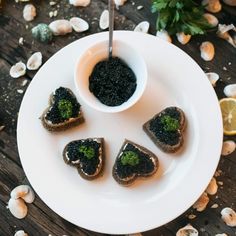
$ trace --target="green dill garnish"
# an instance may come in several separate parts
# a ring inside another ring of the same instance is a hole
[[[180,125],[178,120],[169,116],[170,115],[163,115],[161,118],[161,124],[163,124],[164,130],[167,131],[176,131],[178,130]]]
[[[139,158],[137,154],[135,152],[131,151],[126,151],[122,153],[121,160],[122,165],[129,165],[134,166],[139,164]]]
[[[65,99],[61,99],[58,103],[58,107],[61,117],[65,119],[69,119],[72,115],[72,110],[73,106],[71,102]]]
[[[84,145],[81,145],[79,148],[79,152],[84,154],[85,157],[89,159],[92,159],[95,155],[95,151],[93,147],[88,147]]]
[[[204,12],[204,6],[199,5],[198,3],[192,0],[153,0],[152,8],[152,12],[158,12],[158,16],[157,20],[156,25],[157,30],[166,30],[170,34],[174,34],[182,32],[189,35],[205,34],[207,29],[212,28],[212,27],[203,16]]]

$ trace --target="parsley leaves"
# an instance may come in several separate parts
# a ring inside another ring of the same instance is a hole
[[[205,34],[207,29],[211,28],[207,21],[203,16],[204,11],[204,7],[199,5],[192,0],[153,0],[152,9],[152,13],[158,12],[158,16],[156,24],[157,30],[161,30],[163,29],[167,30],[169,34],[175,34],[179,32],[183,32],[186,34],[192,35],[201,34]]]

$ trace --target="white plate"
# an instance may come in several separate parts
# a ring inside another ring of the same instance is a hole
[[[102,41],[108,37],[107,33],[95,34],[76,41],[62,49],[49,59],[37,73],[26,92],[20,109],[18,122],[17,133],[18,146],[21,160],[25,173],[36,192],[49,207],[65,219],[79,226],[95,231],[113,234],[123,234],[144,231],[160,226],[172,220],[189,208],[205,189],[217,166],[219,160],[222,141],[222,121],[217,98],[213,89],[200,67],[186,54],[178,48],[153,36],[140,33],[124,31],[117,31],[113,37],[132,44],[143,56],[148,66],[148,82],[146,90],[141,100],[132,108],[124,112],[116,114],[106,114],[93,110],[84,104],[77,94],[78,99],[81,104],[86,121],[83,125],[68,131],[55,134],[47,132],[42,126],[39,119],[40,115],[47,106],[49,95],[60,86],[68,87],[76,92],[73,82],[74,65],[78,57],[84,50],[95,42]],[[158,156],[160,161],[160,168],[157,175],[148,179],[139,181],[133,187],[122,187],[115,182],[111,175],[112,165],[122,143],[125,138],[129,139],[148,148]],[[157,148],[142,130],[142,124],[156,113],[170,105],[175,105],[183,109],[186,115],[188,124],[185,136],[185,143],[182,151],[177,154],[165,154]],[[107,158],[105,172],[103,177],[91,182],[84,180],[78,175],[77,170],[65,164],[62,158],[62,152],[65,145],[72,140],[88,137],[105,137]]]

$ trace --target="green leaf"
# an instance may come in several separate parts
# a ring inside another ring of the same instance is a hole
[[[61,99],[58,103],[58,109],[62,118],[67,119],[68,119],[72,116],[72,112],[73,106],[71,102],[65,99]]]
[[[204,8],[195,1],[191,0],[153,0],[152,12],[158,12],[157,20],[156,25],[157,30],[161,30],[163,29],[167,30],[169,34],[174,34],[178,32],[183,32],[186,34],[196,35],[197,34],[204,34],[211,27],[203,16],[204,12]]]

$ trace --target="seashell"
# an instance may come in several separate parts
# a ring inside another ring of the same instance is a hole
[[[212,27],[216,27],[217,26],[219,22],[217,18],[213,15],[209,13],[206,13],[202,15],[204,16],[204,17],[207,21]]]
[[[36,14],[36,9],[33,4],[29,4],[25,5],[25,6],[23,10],[23,18],[27,21],[31,21],[35,18]]]
[[[77,17],[74,17],[70,19],[70,23],[73,29],[77,32],[83,32],[88,30],[89,29],[89,25],[86,21],[81,18]]]
[[[49,27],[53,34],[57,36],[58,35],[64,35],[69,33],[72,32],[72,27],[69,21],[64,19],[60,19],[62,20],[56,20],[50,23],[49,26]]]
[[[235,227],[236,225],[236,212],[232,209],[228,207],[227,207],[225,208],[221,211],[221,213],[222,217],[221,217],[224,222],[229,226],[231,227]]]
[[[221,155],[226,156],[230,154],[235,151],[236,147],[236,143],[232,140],[227,140],[229,141],[224,141],[223,144],[222,148]]]
[[[229,236],[227,234],[223,233],[221,234],[217,234],[214,236]]]
[[[172,41],[171,37],[170,36],[166,30],[159,30],[161,31],[157,31],[156,35],[157,37],[162,39],[166,41],[171,43]]]
[[[223,0],[224,3],[231,6],[236,6],[236,0]]]
[[[213,87],[215,87],[216,83],[219,79],[219,75],[217,73],[213,72],[209,72],[207,73],[206,74],[206,75],[208,78]]]
[[[229,43],[234,47],[236,47],[236,35],[234,38],[230,35],[228,31],[231,31],[232,30],[236,32],[236,29],[234,25],[233,24],[227,25],[223,24],[219,24],[218,27],[217,36],[225,40]]]
[[[220,11],[221,11],[222,7],[222,6],[219,0],[203,0],[202,3],[202,5],[204,5],[206,10],[212,13],[216,13]]]
[[[69,3],[77,7],[81,6],[84,7],[88,6],[90,4],[90,0],[69,0]]]
[[[35,197],[34,191],[33,191],[31,187],[29,187],[29,191],[28,194],[27,194],[21,198],[27,203],[32,203],[34,201]]]
[[[206,192],[211,195],[213,195],[217,193],[218,187],[217,182],[216,184],[216,179],[213,177],[208,185],[207,189],[206,187]]]
[[[33,28],[32,27],[31,33],[32,31],[32,36],[36,39],[42,42],[50,42],[52,40],[53,36],[52,32],[48,26],[49,25],[41,23],[39,24]]]
[[[13,235],[16,236],[28,236],[27,232],[26,234],[24,230],[20,230],[18,231]]]
[[[42,64],[42,56],[41,52],[37,52],[32,55],[31,56],[28,60],[27,63],[27,69],[30,70],[37,70]]]
[[[27,193],[28,195],[29,190],[29,186],[27,185],[20,185],[16,187],[12,190],[10,195],[12,199],[18,199],[24,197]]]
[[[186,227],[181,228],[177,231],[176,236],[198,236],[198,231],[193,227],[191,227],[193,226],[189,224],[185,226]]]
[[[32,203],[34,201],[35,197],[35,195],[31,187],[27,185],[20,185],[16,187],[11,191],[10,197],[11,195],[11,199],[17,199],[22,198],[25,202],[30,203]]]
[[[25,75],[26,71],[26,65],[22,62],[21,61],[17,63],[11,67],[10,72],[10,76],[13,78],[18,78],[24,75]]]
[[[143,21],[139,23],[134,29],[135,32],[148,33],[149,28],[150,24],[148,21]]]
[[[8,207],[13,216],[19,219],[20,219],[24,218],[27,214],[27,212],[28,210],[26,205],[22,199],[15,199],[11,198],[8,203]]]
[[[100,18],[99,23],[99,27],[103,30],[107,29],[109,26],[109,12],[108,10],[104,10],[101,15]]]
[[[207,41],[205,42],[203,42],[200,47],[201,55],[202,59],[204,59],[206,61],[210,61],[214,58],[215,52],[214,46],[211,42]]]
[[[124,3],[128,0],[114,0],[116,6],[120,6],[124,5]]]
[[[176,35],[179,42],[184,45],[188,43],[190,41],[191,37],[191,35],[187,35],[183,33],[185,32],[179,32],[181,33],[177,33]]]
[[[236,99],[236,84],[231,84],[226,86],[225,86],[224,90],[223,90],[225,95],[228,97],[235,97]]]
[[[207,193],[204,192],[196,202],[194,203],[193,208],[200,212],[204,210],[205,210],[206,207],[209,201],[209,197],[208,197]]]

